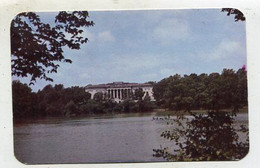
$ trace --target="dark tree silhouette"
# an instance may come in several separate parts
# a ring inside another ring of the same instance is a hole
[[[11,24],[11,38],[12,70],[12,75],[24,77],[31,76],[31,83],[29,84],[34,84],[37,78],[44,79],[48,81],[54,81],[46,74],[56,73],[59,66],[58,62],[66,62],[70,63],[73,62],[69,59],[66,59],[63,54],[63,47],[67,47],[71,49],[80,49],[81,44],[87,43],[88,39],[82,35],[85,27],[93,26],[94,25],[93,21],[87,21],[88,15],[89,15],[87,11],[82,11],[66,12],[62,11],[57,14],[55,18],[55,24],[53,25],[46,23],[42,22],[39,15],[33,12],[29,12],[18,14],[13,20]]]
[[[222,8],[222,12],[227,12],[227,16],[230,16],[231,14],[234,15],[235,21],[245,21],[246,19],[243,13],[237,9],[231,8]]]
[[[172,146],[152,150],[155,152],[154,157],[161,157],[167,160],[172,161],[224,161],[239,160],[243,158],[247,154],[249,150],[249,146],[248,129],[243,125],[240,126],[240,128],[235,128],[234,124],[234,120],[235,114],[230,114],[226,112],[208,112],[203,115],[199,115],[194,113],[190,113],[193,118],[189,119],[182,115],[177,115],[176,119],[172,117],[164,118],[159,118],[165,120],[166,120],[168,125],[174,125],[168,130],[162,132],[161,136],[173,142]],[[245,142],[239,141],[239,134],[247,135]]]

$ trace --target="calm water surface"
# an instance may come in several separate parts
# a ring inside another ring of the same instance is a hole
[[[153,149],[159,149],[161,144],[163,147],[172,146],[172,142],[166,140],[160,136],[161,132],[167,129],[165,121],[159,120],[153,121],[154,112],[148,115],[136,116],[119,115],[112,117],[107,117],[58,120],[60,119],[49,119],[41,120],[25,124],[19,124],[14,126],[14,150],[16,158],[21,162],[30,164],[49,163],[83,163],[106,162],[136,162],[159,161],[165,161],[160,158],[153,157]],[[247,124],[247,114],[239,114],[236,120],[239,123]]]

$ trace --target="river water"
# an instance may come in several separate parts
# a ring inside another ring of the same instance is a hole
[[[29,164],[60,163],[88,163],[121,162],[140,162],[165,161],[161,158],[153,157],[153,149],[159,149],[161,145],[162,147],[172,146],[172,142],[166,140],[159,135],[166,130],[168,126],[164,120],[153,120],[154,113],[150,113],[145,115],[123,115],[109,116],[75,119],[62,119],[52,118],[34,121],[21,124],[16,124],[14,127],[14,152],[17,159],[23,163]],[[236,119],[237,123],[247,124],[247,114],[239,114]]]

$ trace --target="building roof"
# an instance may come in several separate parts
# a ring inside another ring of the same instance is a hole
[[[152,87],[152,84],[148,83],[134,83],[118,82],[114,82],[112,83],[102,84],[92,85],[90,84],[85,87],[85,89],[92,89],[105,88],[103,89],[112,88],[118,88],[133,87]]]

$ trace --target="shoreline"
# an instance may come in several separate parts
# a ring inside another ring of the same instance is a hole
[[[102,119],[116,118],[125,117],[152,116],[156,117],[165,116],[175,116],[178,114],[176,113],[181,113],[185,115],[189,115],[189,113],[187,112],[177,112],[165,109],[154,109],[154,110],[146,112],[131,112],[127,113],[123,112],[100,114],[83,115],[75,116],[52,116],[38,117],[26,118],[14,119],[13,117],[13,123],[15,126],[19,126],[21,124],[29,124],[36,123],[44,121],[51,121],[56,122],[70,120],[89,119],[97,119],[104,118]],[[249,108],[245,107],[241,109],[235,114],[248,114],[248,109]],[[208,111],[206,110],[191,110],[192,113],[199,114],[204,114]],[[231,109],[227,109],[223,110],[220,110],[229,113],[233,112],[232,111]]]

